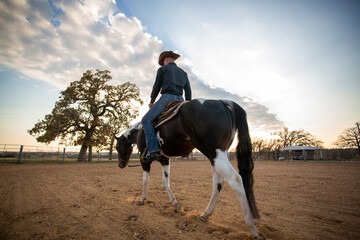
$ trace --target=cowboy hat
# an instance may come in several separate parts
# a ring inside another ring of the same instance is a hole
[[[159,65],[163,66],[164,64],[164,62],[165,58],[170,57],[174,59],[175,60],[179,58],[180,56],[180,55],[175,53],[172,51],[165,51],[161,53],[159,57],[158,64],[159,62]]]

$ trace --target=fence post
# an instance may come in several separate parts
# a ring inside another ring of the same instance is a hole
[[[23,150],[23,145],[21,145],[20,148],[19,154],[17,162],[17,164],[21,163],[21,159]]]
[[[6,145],[4,143],[3,154],[3,159],[5,162],[5,153]]]
[[[304,150],[302,151],[303,159],[303,160],[307,160],[307,157],[306,150]]]
[[[97,153],[98,155],[98,162],[100,162],[100,151],[98,149]]]
[[[65,159],[65,147],[63,150],[62,162],[64,165]]]
[[[340,151],[341,150],[337,149],[337,161],[341,162],[341,158]]]

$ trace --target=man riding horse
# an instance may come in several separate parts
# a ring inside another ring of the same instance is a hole
[[[162,157],[159,151],[159,146],[154,127],[153,122],[165,109],[170,102],[178,100],[184,100],[182,96],[185,90],[185,100],[191,100],[191,89],[189,80],[187,74],[184,70],[177,66],[175,62],[180,56],[172,51],[165,51],[160,54],[158,62],[161,67],[158,69],[156,79],[151,94],[151,101],[149,105],[150,110],[145,115],[142,119],[142,123],[146,137],[146,142],[147,154],[144,158],[144,162],[150,162],[154,160],[158,160]],[[155,104],[155,101],[161,89],[162,96]]]
[[[160,53],[159,64],[163,67],[159,68],[154,86],[151,95],[150,109],[141,122],[134,125],[117,138],[118,164],[119,168],[125,168],[131,156],[134,143],[138,148],[141,156],[148,152],[145,158],[140,160],[143,171],[143,193],[138,203],[143,205],[146,198],[152,160],[159,160],[163,170],[163,184],[176,211],[182,209],[182,204],[177,201],[170,187],[170,164],[169,157],[182,156],[190,154],[195,147],[210,160],[213,178],[213,191],[208,206],[200,216],[200,220],[206,222],[213,212],[225,180],[235,192],[243,211],[245,221],[255,239],[265,239],[263,235],[258,232],[255,219],[260,217],[256,204],[253,188],[254,178],[252,173],[254,166],[252,155],[252,147],[245,110],[235,102],[229,100],[191,99],[191,90],[189,81],[186,73],[173,62],[180,56],[170,51]],[[160,115],[169,103],[175,100],[183,100],[182,94],[185,89],[186,102],[178,108],[176,114],[164,124],[158,125],[156,135],[153,125],[153,120]],[[227,153],[235,137],[237,136],[236,154],[238,170],[237,172],[228,159]],[[161,89],[162,97],[154,104],[156,98]],[[158,144],[157,136],[160,140],[161,151]],[[162,151],[164,157],[158,152]]]

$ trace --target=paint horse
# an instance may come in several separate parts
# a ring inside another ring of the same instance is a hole
[[[209,216],[212,214],[225,180],[236,193],[241,205],[244,215],[246,223],[249,227],[255,239],[262,239],[257,230],[255,218],[259,218],[259,215],[254,196],[253,187],[253,177],[252,173],[253,169],[252,150],[246,117],[246,112],[238,105],[235,102],[223,100],[204,100],[196,99],[184,103],[179,110],[176,116],[157,128],[157,135],[164,158],[160,160],[163,170],[163,184],[175,208],[179,208],[180,204],[176,199],[170,188],[169,181],[170,168],[169,161],[169,156],[185,156],[191,153],[195,147],[204,154],[211,162],[213,179],[213,192],[209,203],[206,209],[199,218],[203,221],[207,221]],[[145,134],[140,122],[130,128],[117,139],[118,162],[119,168],[124,168],[128,163],[132,150],[133,144],[137,144],[141,157],[146,154]],[[239,173],[232,166],[227,157],[227,151],[231,145],[237,132],[238,142],[236,149]],[[149,178],[151,163],[147,163],[141,162],[143,170],[143,195],[139,201],[139,205],[144,204],[147,194],[147,186]]]

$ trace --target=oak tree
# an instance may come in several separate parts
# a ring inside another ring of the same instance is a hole
[[[272,135],[278,136],[279,138],[277,139],[281,147],[283,148],[294,145],[301,146],[306,146],[321,147],[323,146],[323,142],[310,133],[302,129],[298,130],[294,130],[290,131],[287,127],[283,127],[283,129],[282,130],[273,132]]]
[[[81,146],[80,152],[78,156],[78,161],[85,161],[87,150],[89,151],[89,162],[92,158],[92,150],[95,146],[98,149],[109,146],[116,133],[129,126],[131,120],[135,118],[138,114],[138,107],[142,102],[139,89],[135,84],[128,82],[115,86],[107,84],[112,78],[108,70],[89,70],[85,72],[80,80],[71,82],[69,87],[60,93],[59,100],[56,102],[51,114],[47,114],[43,120],[37,122],[33,128],[27,131],[34,136],[38,142],[49,143],[57,139],[63,144],[68,145]]]
[[[349,148],[356,147],[358,150],[359,156],[360,154],[360,132],[359,123],[356,123],[356,126],[349,128],[345,129],[338,137],[336,142],[334,144],[339,147]]]

